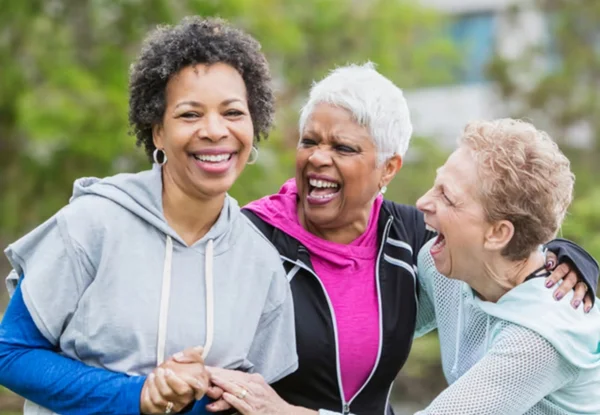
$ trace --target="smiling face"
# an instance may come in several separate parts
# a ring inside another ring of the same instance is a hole
[[[401,165],[400,157],[396,156],[382,166],[377,166],[377,149],[367,129],[357,123],[346,109],[320,102],[315,108],[306,123],[298,146],[296,158],[296,182],[298,187],[300,216],[310,226],[320,229],[334,230],[344,228],[355,228],[360,234],[367,224],[372,203],[380,188],[388,183]]]
[[[163,174],[168,175],[177,186],[189,196],[200,199],[207,199],[226,194],[246,165],[253,142],[253,124],[249,113],[245,83],[239,73],[231,66],[219,62],[209,66],[201,64],[185,67],[168,81],[166,92],[166,107],[162,123],[154,127],[154,143],[157,148],[164,150],[168,160],[163,169]]]
[[[430,250],[437,269],[440,273],[449,277],[464,277],[473,273],[476,260],[485,261],[490,252],[485,249],[486,239],[492,226],[485,219],[484,210],[477,198],[476,180],[478,176],[477,165],[470,152],[467,148],[461,147],[453,153],[439,170],[433,187],[417,201],[417,208],[423,212],[426,224],[438,232],[437,240]]]

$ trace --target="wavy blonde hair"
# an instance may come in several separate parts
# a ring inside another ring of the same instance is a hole
[[[468,124],[459,140],[459,145],[470,149],[478,167],[478,195],[488,221],[492,223],[502,220],[509,220],[514,226],[514,236],[501,254],[513,260],[525,259],[539,245],[548,241],[554,237],[561,225],[572,199],[575,177],[570,168],[570,162],[547,133],[537,129],[530,123],[513,119],[500,119],[492,121],[479,121]]]

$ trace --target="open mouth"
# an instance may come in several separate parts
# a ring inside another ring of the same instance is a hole
[[[430,231],[435,232],[438,234],[435,241],[430,250],[430,251],[432,255],[439,254],[444,248],[446,244],[446,240],[445,235],[434,228],[430,225],[426,223],[426,229]]]
[[[334,181],[320,179],[310,178],[309,181],[309,190],[308,197],[315,201],[319,201],[324,202],[332,199],[337,196],[341,188],[340,184]]]

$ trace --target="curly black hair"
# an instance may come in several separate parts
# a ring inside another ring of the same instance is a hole
[[[197,64],[205,64],[226,63],[236,69],[243,78],[247,90],[249,111],[254,125],[255,142],[267,137],[273,123],[274,113],[274,98],[269,67],[260,45],[253,37],[217,18],[186,17],[176,26],[160,26],[149,33],[144,42],[139,57],[130,69],[129,92],[129,122],[132,134],[136,136],[138,146],[144,146],[150,160],[155,149],[152,131],[153,126],[162,122],[166,105],[166,87],[170,78],[186,66]]]

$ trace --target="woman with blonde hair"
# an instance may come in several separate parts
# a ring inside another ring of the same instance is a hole
[[[459,141],[458,148],[438,171],[434,186],[417,203],[429,228],[438,234],[419,254],[420,285],[433,303],[430,309],[433,323],[439,331],[444,373],[450,386],[419,414],[484,414],[489,415],[600,414],[600,309],[596,305],[586,314],[554,299],[545,284],[546,271],[544,254],[537,247],[557,234],[572,199],[574,180],[569,161],[547,134],[528,123],[510,119],[473,123],[467,125]]]

